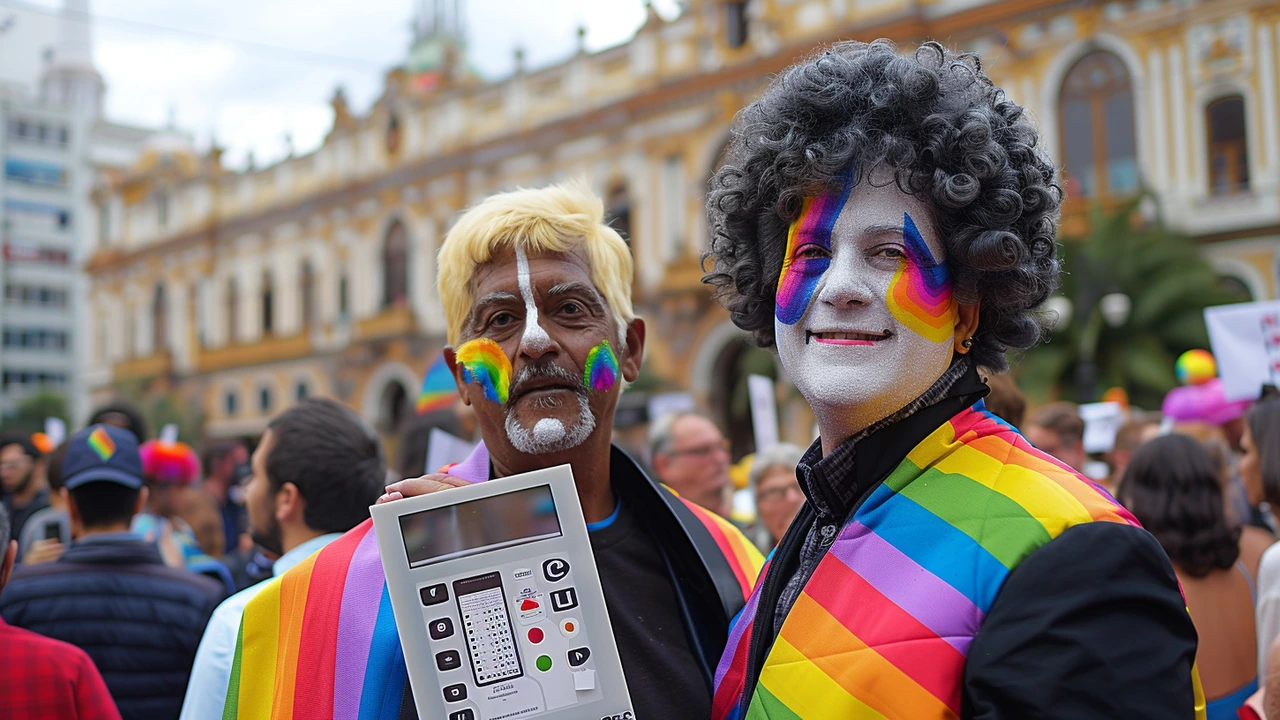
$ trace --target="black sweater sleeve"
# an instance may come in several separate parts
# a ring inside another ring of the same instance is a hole
[[[1168,720],[1194,717],[1193,664],[1198,640],[1170,563],[1158,542],[1145,530],[1120,524],[1099,522],[1074,526],[1026,558],[1008,577],[969,651],[964,678],[963,717],[971,720],[1141,718]]]

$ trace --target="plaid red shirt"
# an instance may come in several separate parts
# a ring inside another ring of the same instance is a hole
[[[8,720],[120,720],[120,715],[98,671],[86,653],[76,646],[9,625],[0,618],[0,716]]]

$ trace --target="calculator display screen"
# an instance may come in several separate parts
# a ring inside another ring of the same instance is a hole
[[[540,485],[516,491],[401,516],[399,520],[410,568],[416,568],[433,563],[465,557],[479,553],[561,536],[561,530],[550,485]]]
[[[523,676],[512,624],[507,610],[499,571],[482,575],[454,581],[453,587],[461,618],[461,631],[465,638],[476,684],[480,687]]]

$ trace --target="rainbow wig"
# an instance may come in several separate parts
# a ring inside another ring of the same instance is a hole
[[[195,483],[200,475],[200,465],[197,455],[191,447],[181,442],[168,443],[161,440],[151,440],[142,444],[139,449],[142,463],[144,477],[149,481],[159,484],[176,484],[189,485]]]

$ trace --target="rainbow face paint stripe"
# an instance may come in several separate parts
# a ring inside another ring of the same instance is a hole
[[[956,320],[956,305],[952,293],[953,281],[946,263],[936,261],[909,214],[904,213],[904,230],[903,235],[906,257],[900,261],[898,269],[890,282],[886,298],[887,305],[894,318],[926,339],[940,343],[949,340],[954,335]]]
[[[99,457],[103,461],[109,460],[115,453],[116,447],[114,442],[104,428],[98,426],[90,435],[87,441],[90,447]]]
[[[511,362],[499,345],[489,338],[479,338],[463,344],[456,352],[456,359],[463,367],[463,377],[466,382],[479,384],[483,389],[485,397],[491,401],[502,404],[506,404],[512,373]]]
[[[852,172],[847,172],[841,176],[842,188],[839,193],[829,193],[805,199],[800,216],[789,228],[786,249],[777,288],[775,317],[784,324],[793,325],[803,317],[815,294],[822,276],[830,268],[831,238],[832,230],[853,189]],[[809,258],[803,255],[808,246],[815,246],[826,252]]]
[[[616,357],[608,341],[603,341],[589,352],[584,369],[584,383],[588,388],[597,392],[606,392],[611,389],[616,382],[618,374],[618,365]]]

